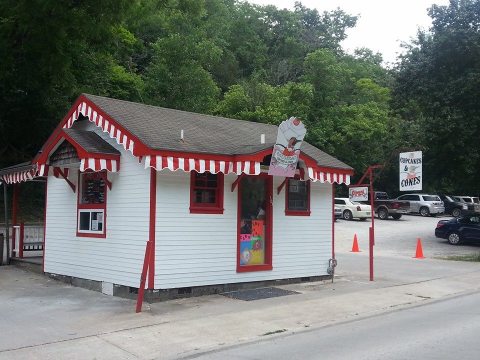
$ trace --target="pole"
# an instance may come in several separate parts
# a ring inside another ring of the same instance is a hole
[[[369,247],[370,269],[370,281],[374,281],[374,271],[373,264],[374,266],[373,255],[373,248],[375,244],[374,233],[374,203],[373,180],[373,170],[370,166],[369,170],[370,194],[371,216],[371,223],[372,225],[369,230]]]
[[[149,272],[149,268],[151,260],[152,254],[152,243],[151,241],[147,241],[146,245],[144,261],[142,270],[141,274],[140,283],[138,291],[136,307],[136,313],[138,313],[142,311],[142,307],[144,295],[144,291],[145,285],[147,278],[147,272]]]
[[[16,239],[16,232],[17,230],[15,226],[19,224],[17,223],[18,207],[19,184],[15,183],[16,184],[13,184],[12,207],[12,236],[11,245],[12,253],[15,253],[15,249],[17,255],[19,250],[15,248],[16,244],[15,245]]]
[[[5,222],[5,228],[6,254],[6,264],[9,265],[10,263],[10,246],[9,233],[8,212],[8,201],[7,190],[7,186],[6,182],[3,183],[4,189],[4,202]]]

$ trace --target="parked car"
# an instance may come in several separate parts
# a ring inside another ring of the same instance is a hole
[[[371,216],[371,206],[352,201],[348,198],[335,198],[335,207],[341,208],[343,219],[347,220],[351,220],[355,218],[359,218],[361,220],[365,220]]]
[[[464,217],[449,219],[451,220],[443,220],[439,221],[435,230],[435,237],[446,239],[450,244],[455,245],[461,244],[463,242],[480,242],[480,215],[475,214],[473,215],[468,215]]]
[[[479,199],[478,197],[462,196],[458,196],[458,195],[453,197],[455,200],[463,203],[466,204],[470,213],[480,213],[480,208]]]
[[[457,218],[461,216],[469,214],[468,213],[468,206],[466,202],[460,201],[454,197],[450,195],[448,195],[440,194],[439,196],[443,202],[445,207],[445,213],[449,214]]]
[[[337,219],[341,219],[343,215],[342,214],[342,209],[338,208],[339,207],[335,207],[334,210],[335,217],[334,217],[336,222]]]
[[[422,216],[426,216],[433,215],[442,214],[446,211],[443,203],[438,195],[422,194],[406,194],[398,197],[396,200],[402,200],[410,202],[410,213],[418,213]]]
[[[388,219],[389,216],[396,220],[400,219],[402,215],[408,213],[410,209],[410,205],[409,201],[403,201],[394,199],[390,199],[386,192],[375,191],[373,192],[374,198],[373,197],[374,205],[374,213],[382,220]]]

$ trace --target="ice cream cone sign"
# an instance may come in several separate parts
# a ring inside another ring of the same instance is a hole
[[[290,177],[294,176],[300,153],[300,148],[306,133],[306,129],[301,120],[295,117],[292,117],[281,123],[278,130],[276,142],[274,146],[272,155],[268,174],[276,176]]]

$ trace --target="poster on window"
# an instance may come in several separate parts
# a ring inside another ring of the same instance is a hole
[[[242,220],[243,223],[241,227],[240,242],[240,265],[244,266],[255,265],[260,265],[264,264],[265,258],[265,222],[262,220]],[[252,224],[247,224],[248,221]]]
[[[415,151],[411,152],[400,153],[399,162],[400,171],[399,172],[399,183],[400,191],[422,190],[422,151]]]
[[[281,123],[278,129],[277,138],[273,150],[268,174],[273,176],[294,177],[296,168],[300,153],[300,148],[306,133],[306,128],[299,118],[292,117]]]

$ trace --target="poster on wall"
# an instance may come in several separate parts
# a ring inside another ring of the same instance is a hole
[[[276,142],[274,146],[268,173],[269,175],[287,177],[294,177],[296,168],[300,153],[300,148],[306,133],[306,128],[299,118],[292,117],[287,120],[282,122],[279,126]]]
[[[422,190],[422,183],[423,179],[422,172],[422,151],[416,151],[410,152],[400,153],[399,162],[399,181],[400,191]]]

